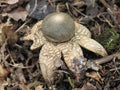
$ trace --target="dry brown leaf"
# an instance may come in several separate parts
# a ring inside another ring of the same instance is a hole
[[[28,14],[26,11],[19,11],[21,12],[17,11],[19,12],[14,12],[9,14],[11,18],[12,17],[14,20],[18,21],[20,19],[24,21],[25,21]]]
[[[0,4],[1,3],[14,4],[16,3],[20,0],[0,0]]]
[[[20,19],[24,21],[25,21],[27,16],[28,16],[28,12],[24,9],[20,7],[17,9],[16,9],[8,14],[9,16],[10,17],[17,21]]]
[[[18,37],[16,33],[14,31],[15,28],[12,26],[4,26],[2,29],[2,31],[4,35],[8,40],[7,41],[8,44],[11,45],[16,43],[18,39]]]
[[[95,86],[88,82],[84,84],[82,88],[77,88],[71,90],[97,90]]]
[[[36,87],[35,90],[44,90],[41,85],[40,85]]]
[[[4,68],[2,64],[0,62],[0,78],[3,78],[7,76],[8,75],[8,71]]]
[[[86,76],[94,79],[100,82],[101,81],[103,80],[99,73],[94,71],[93,72],[87,73],[86,72]]]
[[[30,90],[28,86],[24,84],[20,84],[21,89],[24,90]]]
[[[88,82],[85,84],[84,85],[81,89],[82,90],[97,90],[95,86]]]
[[[4,88],[7,84],[8,86],[8,82],[4,81],[5,80],[0,78],[0,90],[6,90]]]
[[[1,23],[0,26],[0,46],[4,43],[6,38],[5,35],[6,35],[3,29],[3,28],[7,27],[9,27],[13,24],[9,24],[11,23],[8,21],[5,23]],[[9,28],[6,29],[8,30]],[[13,32],[11,33],[13,34]],[[13,37],[13,35],[11,36]]]

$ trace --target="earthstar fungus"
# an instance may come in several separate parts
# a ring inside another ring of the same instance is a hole
[[[42,73],[44,78],[46,82],[51,82],[54,80],[54,76],[56,68],[54,62],[55,64],[55,60],[61,60],[61,56],[63,55],[64,59],[66,63],[70,70],[72,67],[72,60],[75,58],[83,57],[83,53],[81,47],[85,47],[84,48],[102,56],[106,56],[107,54],[106,50],[104,49],[102,45],[101,45],[96,41],[92,39],[91,38],[91,34],[89,30],[84,26],[80,24],[75,21],[67,14],[60,12],[58,13],[54,13],[50,14],[43,19],[45,20],[42,20],[35,24],[31,30],[31,34],[27,35],[28,36],[23,37],[23,40],[33,40],[33,43],[31,47],[31,50],[35,49],[42,46],[39,56],[39,60]],[[61,54],[62,52],[62,55]]]

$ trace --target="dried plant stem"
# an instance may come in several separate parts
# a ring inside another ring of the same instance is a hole
[[[112,18],[112,19],[114,22],[116,26],[120,28],[120,24],[119,26],[118,22],[115,17],[114,12],[114,11],[110,5],[104,0],[100,0],[101,3],[106,7],[108,12]]]
[[[109,4],[106,4],[108,3],[104,0],[100,0],[100,1],[106,8],[111,10],[112,12],[112,9]]]
[[[103,58],[94,60],[95,63],[99,64],[103,64],[108,62],[112,60],[113,60],[114,57],[119,57],[120,56],[120,52],[117,53],[104,57]]]
[[[15,32],[16,33],[20,31],[31,19],[29,19],[21,25]],[[33,14],[37,7],[37,2],[39,1],[35,0],[35,4],[33,9],[29,15],[29,16]]]

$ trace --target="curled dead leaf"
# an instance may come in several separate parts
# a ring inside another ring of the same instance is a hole
[[[36,87],[35,90],[44,90],[41,85],[40,85]]]
[[[44,18],[44,17],[50,13],[54,12],[55,10],[56,9],[49,4],[47,4],[49,3],[45,1],[47,0],[37,0],[37,3],[36,0],[30,0],[30,1],[27,7],[27,11],[31,14],[29,15],[34,18],[39,19],[39,20]]]
[[[16,3],[20,0],[0,0],[0,4],[1,3],[14,4]]]
[[[0,78],[4,78],[7,77],[8,73],[7,69],[4,68],[3,64],[0,63]]]
[[[97,88],[93,85],[91,83],[87,82],[82,88],[82,90],[97,90]]]
[[[87,78],[88,77],[90,77],[100,82],[101,81],[103,81],[103,79],[98,72],[92,71],[94,72],[86,73]]]
[[[18,41],[18,36],[17,35],[14,31],[14,27],[12,26],[4,26],[2,29],[3,35],[6,37],[7,41],[8,44],[12,44],[16,43],[17,39]]]
[[[12,18],[17,21],[21,19],[23,21],[25,21],[28,15],[28,12],[24,9],[20,7],[17,9],[16,9],[13,11],[9,13],[8,12],[8,16]]]
[[[21,11],[18,13],[19,12],[15,12],[9,13],[9,15],[10,17],[17,21],[20,19],[23,21],[25,21],[28,14],[26,11]]]

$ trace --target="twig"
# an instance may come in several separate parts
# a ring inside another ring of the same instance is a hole
[[[109,4],[106,4],[108,3],[104,0],[100,0],[100,1],[105,7],[111,11],[113,11]]]
[[[120,56],[120,52],[117,53],[104,57],[103,58],[94,60],[94,62],[100,65],[101,64],[103,64],[109,62],[115,57],[119,57]]]
[[[70,10],[69,4],[67,3],[65,4],[69,13],[69,14],[73,16]]]
[[[55,7],[55,3],[51,0],[48,0],[48,1],[52,7]]]
[[[116,67],[115,59],[116,61],[116,57],[114,57],[113,60],[114,65],[115,69],[115,73],[116,71],[119,75],[120,73],[117,66]]]
[[[19,27],[15,32],[16,33],[22,29],[31,19],[28,20]],[[29,16],[33,14],[37,7],[37,2],[39,1],[35,0],[35,4],[34,7],[29,15]]]
[[[15,62],[11,53],[8,48],[7,50],[8,52],[11,60],[13,64],[14,66],[15,64]]]
[[[120,27],[117,20],[116,19],[114,15],[114,9],[113,11],[112,6],[111,8],[109,4],[106,4],[108,3],[104,0],[100,0],[101,3],[106,7],[108,12],[112,18],[114,22],[116,25],[117,26],[120,28]]]
[[[116,69],[115,67],[114,69],[110,69],[110,71],[115,71]],[[120,70],[120,66],[119,68],[118,66],[117,71]]]
[[[100,14],[96,16],[102,21],[108,23],[108,25],[110,25],[111,27],[114,27],[114,25],[112,25],[112,23],[108,19],[106,19],[106,17],[104,16],[105,13],[104,14]],[[101,18],[101,16],[103,17]],[[104,18],[102,19],[102,18]]]
[[[2,59],[4,63],[5,60],[5,58],[4,51],[6,50],[5,46],[7,45],[7,38],[1,47],[0,50],[0,63]]]

